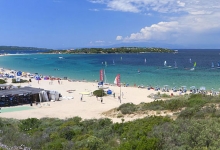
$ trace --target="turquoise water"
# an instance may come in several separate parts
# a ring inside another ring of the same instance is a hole
[[[161,87],[164,85],[168,85],[172,87],[176,86],[178,88],[182,86],[187,86],[188,90],[192,86],[196,86],[197,88],[204,86],[208,89],[214,88],[219,91],[220,85],[220,69],[217,69],[217,64],[220,60],[219,50],[179,50],[179,53],[175,54],[159,53],[128,54],[73,54],[75,55],[67,54],[33,54],[11,55],[0,57],[0,66],[5,68],[33,73],[38,73],[44,75],[49,75],[57,77],[68,77],[69,79],[90,81],[99,80],[99,69],[105,69],[106,77],[108,83],[113,83],[116,75],[121,73],[121,82],[126,83],[133,86],[134,84],[138,85],[142,84],[146,86],[150,85],[155,86],[157,85]],[[195,61],[197,65],[194,71],[189,70],[193,67]],[[168,66],[173,66],[171,67],[164,67],[164,61],[166,61]],[[213,61],[215,67],[213,70],[211,67]],[[176,62],[178,68],[174,68],[175,62]],[[104,66],[105,62],[107,62],[107,66]],[[58,58],[63,56],[63,59]],[[115,65],[112,64],[114,60]],[[139,69],[140,73],[137,73]]]

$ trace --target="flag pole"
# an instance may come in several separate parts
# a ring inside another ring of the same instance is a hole
[[[120,104],[121,102],[121,82],[120,84]]]

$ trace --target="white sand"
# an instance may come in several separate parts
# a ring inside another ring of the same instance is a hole
[[[82,94],[79,93],[86,92],[92,92],[98,89],[97,83],[87,82],[78,82],[80,81],[71,82],[67,80],[62,80],[60,85],[57,80],[53,80],[53,84],[49,84],[50,80],[40,80],[38,84],[38,81],[33,78],[31,84],[30,82],[31,87],[42,88],[46,90],[53,90],[57,91],[62,94],[63,97],[70,97],[68,99],[60,101],[52,102],[45,102],[40,105],[43,107],[38,107],[34,103],[32,107],[35,109],[14,112],[2,113],[1,112],[0,117],[21,119],[32,118],[42,118],[47,117],[64,119],[73,117],[78,116],[84,119],[91,119],[96,118],[96,119],[104,117],[102,113],[111,109],[118,107],[122,104],[132,102],[130,103],[138,104],[142,102],[150,102],[154,100],[147,97],[152,93],[157,93],[158,91],[143,89],[135,87],[121,87],[121,92],[123,92],[123,97],[121,100],[121,104],[117,97],[120,95],[120,87],[114,86],[109,85],[109,89],[115,92],[115,99],[112,95],[103,97],[103,102],[102,104],[99,97],[98,100],[95,96],[83,95],[83,101],[80,100]],[[121,118],[110,118],[115,122],[121,121]],[[125,121],[137,119],[137,116],[132,118],[125,118]],[[23,83],[21,84],[13,84],[15,85],[28,86],[28,83]],[[69,90],[76,90],[71,93],[67,92]],[[9,78],[8,81],[12,81]],[[160,93],[164,93],[161,90]],[[178,94],[177,92],[173,94]],[[74,99],[69,99],[72,97]],[[167,93],[169,94],[173,92]]]

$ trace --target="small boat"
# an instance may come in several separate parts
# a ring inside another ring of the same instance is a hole
[[[144,60],[145,64],[146,62],[146,57]]]
[[[59,59],[63,59],[63,57],[59,57]]]

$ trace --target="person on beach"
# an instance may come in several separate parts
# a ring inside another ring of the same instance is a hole
[[[60,84],[60,79],[58,79],[58,84]]]
[[[101,96],[101,104],[103,102],[103,98]]]
[[[96,96],[97,101],[98,100],[98,96]]]
[[[82,102],[83,98],[83,94],[80,99]]]
[[[113,93],[113,97],[115,98],[115,93]]]

